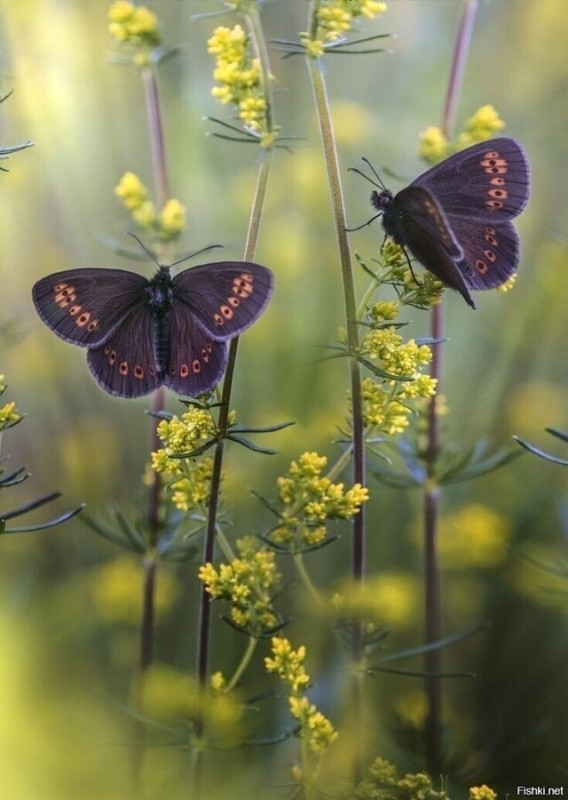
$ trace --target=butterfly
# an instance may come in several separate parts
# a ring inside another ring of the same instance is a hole
[[[377,183],[359,170],[354,170],[379,188],[371,193],[371,203],[378,213],[367,224],[380,217],[386,235],[412,254],[420,263],[446,285],[460,293],[471,307],[476,308],[469,289],[484,290],[500,286],[515,272],[519,261],[519,240],[511,219],[517,216],[527,204],[530,184],[528,159],[522,147],[514,139],[501,137],[473,145],[429,169],[397,194],[390,193],[373,169]]]
[[[239,335],[253,324],[265,308],[273,290],[273,273],[265,267],[254,263],[225,261],[205,264],[184,270],[172,278],[169,266],[158,265],[158,270],[150,280],[136,273],[118,269],[74,269],[55,273],[39,280],[32,289],[33,301],[40,317],[53,332],[66,341],[87,348],[87,362],[90,370],[101,387],[110,394],[131,399],[144,395],[163,385],[184,396],[195,397],[212,390],[222,377],[227,363],[227,341]]]

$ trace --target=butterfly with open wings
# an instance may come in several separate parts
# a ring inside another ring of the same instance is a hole
[[[169,266],[161,266],[150,280],[138,274],[118,269],[75,269],[55,273],[39,280],[33,287],[32,296],[38,314],[50,329],[65,341],[87,348],[87,363],[97,382],[110,394],[130,399],[144,395],[163,385],[184,396],[194,397],[212,390],[223,375],[227,360],[227,341],[239,335],[254,323],[266,307],[273,288],[273,275],[266,267],[249,262],[226,261],[201,265],[184,270],[172,278]]]

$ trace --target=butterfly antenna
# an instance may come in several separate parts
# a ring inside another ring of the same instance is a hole
[[[160,269],[162,266],[158,261],[154,254],[148,249],[137,235],[133,233],[129,232],[129,235],[133,237],[141,247],[154,262]]]
[[[202,248],[200,250],[196,251],[184,256],[173,263],[169,267],[173,267],[181,263],[194,257],[210,250],[224,247],[220,244],[213,244]]]
[[[376,170],[368,159],[362,156],[362,161],[366,164],[369,169],[374,177],[374,179],[370,177],[362,171],[357,168],[350,168],[347,170],[357,174],[362,177],[369,182],[374,186],[379,188],[383,191],[386,191],[386,187]]]

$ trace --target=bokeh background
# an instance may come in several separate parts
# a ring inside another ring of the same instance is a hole
[[[152,173],[141,81],[135,70],[111,63],[104,0],[36,0],[33,4],[4,1],[0,7],[0,90],[15,92],[0,108],[1,146],[32,139],[36,146],[12,157],[0,179],[0,371],[26,420],[3,438],[3,455],[33,472],[27,484],[2,496],[3,509],[59,488],[58,512],[85,501],[92,513],[140,507],[149,442],[148,400],[124,401],[105,395],[88,375],[84,352],[53,337],[35,314],[29,293],[35,280],[53,271],[72,267],[117,266],[152,272],[152,265],[128,264],[103,246],[102,233],[123,239],[132,227],[112,191],[122,173],[132,169],[151,187]],[[475,673],[476,678],[446,683],[446,735],[457,794],[468,784],[489,783],[504,793],[519,785],[559,786],[566,782],[566,595],[567,470],[526,455],[492,475],[444,491],[441,547],[446,634],[488,621],[486,632],[447,651],[444,668]],[[450,406],[444,434],[462,448],[479,439],[513,447],[513,433],[562,455],[563,447],[544,432],[546,425],[568,430],[566,132],[568,125],[566,41],[568,30],[564,1],[493,0],[481,3],[459,110],[461,124],[481,105],[492,102],[530,155],[533,175],[531,203],[518,222],[523,254],[515,291],[479,296],[475,313],[456,295],[447,296],[444,393]],[[95,536],[78,518],[55,531],[2,538],[0,549],[0,698],[0,760],[6,799],[123,798],[127,781],[130,723],[123,711],[137,650],[140,573],[137,563]],[[347,414],[345,362],[322,360],[322,346],[335,343],[343,319],[341,291],[325,175],[305,63],[273,53],[278,121],[288,135],[301,137],[292,153],[277,153],[256,259],[275,270],[278,288],[267,312],[241,343],[234,404],[243,420],[259,425],[294,419],[297,424],[267,441],[281,452],[272,458],[229,450],[224,488],[236,535],[259,532],[270,522],[249,489],[268,496],[291,459],[308,449],[335,456],[334,439]],[[390,32],[389,54],[330,57],[326,66],[351,225],[369,218],[368,185],[346,170],[364,156],[402,177],[389,180],[395,191],[424,168],[416,156],[419,131],[439,123],[461,2],[454,0],[391,0],[387,14],[363,27],[363,34]],[[188,226],[180,252],[220,242],[228,259],[241,257],[255,178],[255,149],[212,138],[213,125],[203,117],[226,114],[210,96],[213,63],[205,44],[216,24],[235,24],[232,16],[193,18],[220,8],[208,0],[148,0],[160,18],[168,43],[181,49],[159,69],[172,193],[188,206]],[[391,633],[384,645],[386,653],[421,643],[422,597],[419,493],[388,490],[371,480],[369,564]],[[423,767],[418,739],[425,706],[420,681],[384,676],[369,682],[369,702],[378,724],[376,752],[412,771]],[[197,600],[196,564],[163,567],[164,611],[159,620],[157,659],[183,669],[191,668]],[[338,651],[303,595],[284,599],[294,617],[290,639],[310,644],[310,668],[323,709],[332,719],[341,681]],[[250,796],[250,785],[284,783],[293,747],[212,756],[212,764],[238,762],[218,796]],[[182,798],[188,755],[174,745],[152,751],[150,786]],[[267,38],[293,38],[306,27],[307,1],[273,0],[261,12]],[[338,542],[308,559],[315,580],[331,586],[340,581],[349,557],[348,527]],[[243,648],[240,638],[216,618],[213,668],[229,671]],[[370,260],[383,237],[377,225],[352,235],[353,248]],[[411,312],[411,336],[428,333],[427,314]],[[259,663],[247,687],[264,684]],[[274,735],[285,719],[265,723]],[[169,409],[182,408],[170,395]]]

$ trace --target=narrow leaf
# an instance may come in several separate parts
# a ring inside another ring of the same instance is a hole
[[[85,506],[85,504],[83,504],[78,507],[55,518],[46,522],[35,525],[17,527],[15,528],[6,528],[3,532],[7,534],[18,533],[34,532],[55,527],[77,515]]]

